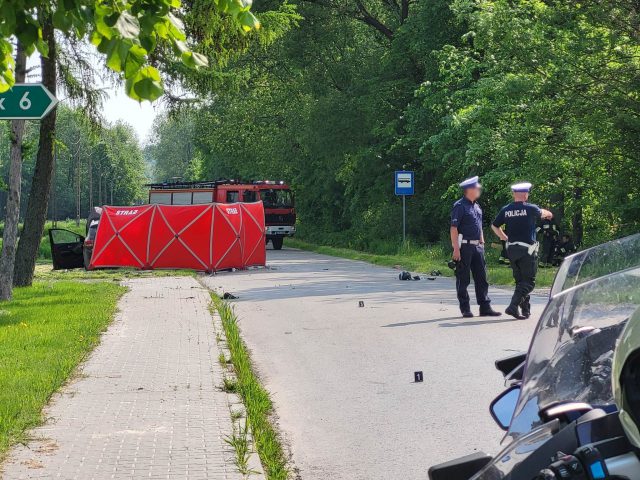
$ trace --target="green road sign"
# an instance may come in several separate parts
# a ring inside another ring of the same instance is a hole
[[[51,110],[58,102],[57,98],[51,94],[47,88],[41,84],[15,84],[12,89],[0,94],[0,119],[10,120],[15,119],[36,120],[41,119],[48,114]]]

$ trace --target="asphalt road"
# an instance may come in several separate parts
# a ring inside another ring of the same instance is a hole
[[[237,294],[236,307],[244,337],[259,372],[274,401],[280,427],[292,454],[292,462],[303,480],[328,479],[426,479],[428,466],[479,450],[496,453],[502,433],[487,414],[490,400],[504,388],[500,374],[493,368],[493,360],[527,348],[535,321],[547,299],[534,297],[533,319],[518,322],[510,317],[460,319],[452,278],[399,282],[397,270],[295,250],[268,251],[268,269],[219,274],[205,279],[209,287]],[[491,289],[494,308],[505,309],[510,291]],[[413,383],[416,370],[424,371],[424,383]]]

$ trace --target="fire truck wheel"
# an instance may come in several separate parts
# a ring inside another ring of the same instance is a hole
[[[274,250],[281,250],[283,246],[283,237],[275,237],[271,239],[271,240],[273,247]]]

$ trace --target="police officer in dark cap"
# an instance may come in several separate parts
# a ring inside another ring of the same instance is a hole
[[[553,219],[553,214],[549,211],[527,202],[532,185],[527,182],[512,185],[511,188],[514,201],[502,208],[493,223],[492,228],[495,234],[502,240],[506,241],[507,251],[510,261],[516,286],[511,302],[504,312],[518,319],[524,319],[530,317],[530,294],[535,287],[535,279],[537,271],[537,264],[538,244],[536,240],[536,224],[541,219]],[[501,230],[502,225],[506,225],[506,231]]]
[[[481,186],[479,182],[479,178],[476,176],[463,181],[459,185],[463,190],[463,197],[454,203],[451,215],[451,222],[450,233],[453,250],[453,260],[457,262],[456,273],[456,282],[457,294],[463,318],[473,317],[470,307],[470,300],[468,290],[472,273],[475,287],[476,299],[480,307],[480,316],[501,316],[500,312],[494,311],[491,307],[488,291],[488,285],[484,252],[484,238],[482,226],[482,210],[477,202],[481,194]]]

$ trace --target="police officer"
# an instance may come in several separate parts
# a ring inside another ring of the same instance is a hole
[[[541,233],[542,241],[541,240],[542,251],[539,266],[544,268],[552,265],[558,239],[559,235],[559,232],[553,219],[543,219],[541,224],[537,231]]]
[[[556,247],[555,255],[553,263],[554,266],[559,266],[562,262],[566,256],[570,255],[576,252],[576,248],[569,235],[567,234],[563,234],[561,240]]]
[[[481,194],[481,186],[479,182],[479,178],[476,176],[463,181],[459,185],[463,190],[463,197],[454,203],[451,215],[450,237],[453,249],[453,259],[458,263],[456,269],[456,288],[462,317],[467,318],[473,317],[470,307],[470,298],[467,290],[470,283],[471,274],[473,274],[476,298],[480,308],[480,316],[501,316],[500,312],[494,311],[491,307],[488,292],[488,285],[484,255],[484,238],[482,226],[482,211],[477,202]]]
[[[538,244],[536,240],[536,224],[541,219],[553,219],[552,213],[533,204],[527,202],[532,185],[526,182],[517,184],[511,186],[514,201],[502,208],[492,224],[493,231],[500,239],[506,241],[507,251],[510,261],[516,286],[511,302],[504,312],[518,319],[524,319],[530,317],[530,309],[529,296],[535,286],[535,280],[537,269],[537,256]],[[506,225],[506,231],[501,230],[501,225]]]

